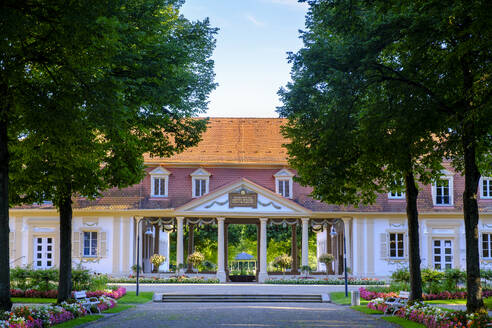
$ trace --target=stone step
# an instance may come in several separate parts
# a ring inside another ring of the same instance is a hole
[[[275,302],[289,302],[293,303],[306,302],[313,302],[318,303],[325,302],[329,302],[329,297],[325,294],[175,294],[155,293],[153,298],[154,302],[215,302],[219,303],[228,302]]]

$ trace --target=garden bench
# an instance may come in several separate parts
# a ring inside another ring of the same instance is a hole
[[[391,314],[393,314],[401,308],[407,305],[408,300],[410,295],[410,292],[402,291],[400,291],[398,297],[392,297],[387,299],[384,303],[388,306],[386,310],[385,309],[385,314],[391,311]]]
[[[91,309],[94,305],[100,314],[100,308],[96,305],[100,304],[98,299],[94,297],[90,298],[87,297],[86,291],[75,291],[74,294],[74,299],[78,302],[91,314],[93,314],[92,313]]]

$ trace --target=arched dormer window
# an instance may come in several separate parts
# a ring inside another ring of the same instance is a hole
[[[211,174],[205,170],[201,168],[199,168],[189,175],[192,177],[192,197],[195,198],[200,197],[204,195],[209,193],[209,179]]]
[[[286,198],[293,198],[293,178],[294,174],[290,172],[290,171],[286,169],[282,169],[274,175],[275,178],[276,192]]]
[[[169,178],[170,172],[164,168],[160,166],[150,172],[151,180],[151,197],[168,197],[168,190]]]

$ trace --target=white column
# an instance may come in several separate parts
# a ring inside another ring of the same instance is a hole
[[[218,229],[218,250],[217,277],[221,283],[227,282],[226,281],[226,276],[224,264],[225,260],[225,245],[224,234],[225,230],[224,225],[225,218],[221,217],[217,217]]]
[[[308,228],[309,218],[303,218],[301,219],[302,223],[302,252],[301,265],[303,266],[307,266],[308,264]]]
[[[264,282],[268,277],[267,268],[267,224],[268,218],[260,218],[260,269],[258,279],[260,283]]]
[[[184,217],[178,217],[176,218],[177,222],[177,236],[176,257],[176,265],[179,266],[179,264],[183,264],[184,263],[183,258],[183,225]]]
[[[159,254],[164,255],[166,259],[161,265],[159,268],[160,271],[165,271],[165,272],[169,271],[169,232],[165,231],[166,230],[161,230],[159,234]]]
[[[342,218],[342,219],[344,223],[344,232],[346,248],[345,250],[345,254],[347,261],[347,267],[352,268],[353,268],[352,264],[351,247],[351,246],[350,223],[352,218],[348,217],[347,217]]]

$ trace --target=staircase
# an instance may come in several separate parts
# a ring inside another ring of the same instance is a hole
[[[154,302],[194,302],[198,303],[207,302],[224,303],[228,302],[241,303],[275,303],[279,302],[300,303],[316,303],[329,302],[328,294],[249,294],[173,294],[155,293],[153,299]]]

